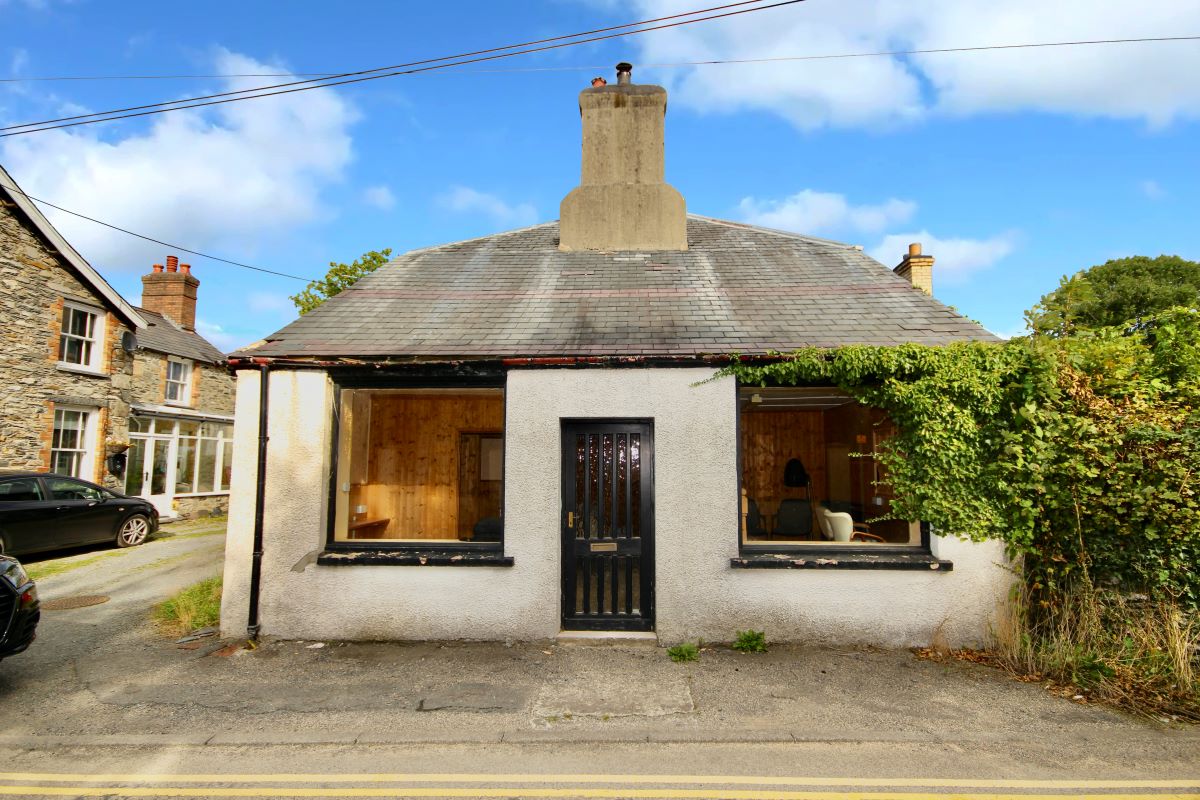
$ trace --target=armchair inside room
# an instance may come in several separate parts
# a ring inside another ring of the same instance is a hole
[[[853,541],[868,542],[885,542],[884,538],[870,532],[869,526],[865,523],[855,522],[849,513],[832,511],[823,505],[818,507],[817,514],[822,533],[827,540],[838,542],[849,542]]]
[[[787,498],[780,502],[773,529],[771,533],[772,537],[806,540],[812,538],[813,524],[812,503],[806,499]]]

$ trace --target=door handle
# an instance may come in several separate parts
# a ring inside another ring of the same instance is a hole
[[[574,512],[568,512],[567,517],[567,525],[568,529],[573,529],[574,525]]]

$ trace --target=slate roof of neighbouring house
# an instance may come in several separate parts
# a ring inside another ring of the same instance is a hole
[[[909,342],[941,344],[963,339],[994,340],[993,334],[920,291],[854,246],[689,214],[687,252],[559,252],[557,222],[405,253],[244,353],[259,356],[459,356],[467,358],[587,355],[692,355],[838,346],[855,343],[887,345]]]
[[[138,307],[137,312],[146,320],[147,327],[136,332],[137,343],[140,348],[188,359],[216,364],[224,363],[225,355],[219,350],[196,332],[186,330],[162,314]]]

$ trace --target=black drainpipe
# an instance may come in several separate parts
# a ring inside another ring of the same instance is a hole
[[[248,639],[257,640],[259,633],[259,603],[263,548],[265,486],[266,480],[268,435],[267,431],[268,413],[269,364],[265,359],[260,362],[260,394],[258,452],[253,547],[247,633]]]

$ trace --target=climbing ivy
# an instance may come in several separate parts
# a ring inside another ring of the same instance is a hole
[[[1200,605],[1200,498],[1200,311],[1177,307],[1135,324],[1098,329],[1063,338],[1031,336],[1000,343],[969,342],[937,347],[908,344],[895,347],[852,346],[828,350],[805,349],[766,361],[736,360],[718,373],[752,385],[836,385],[862,402],[886,411],[896,426],[896,434],[882,444],[877,455],[897,496],[892,508],[901,517],[926,520],[936,529],[974,540],[999,539],[1022,561],[1032,598],[1048,606],[1079,576],[1124,590],[1172,597],[1193,608]]]

